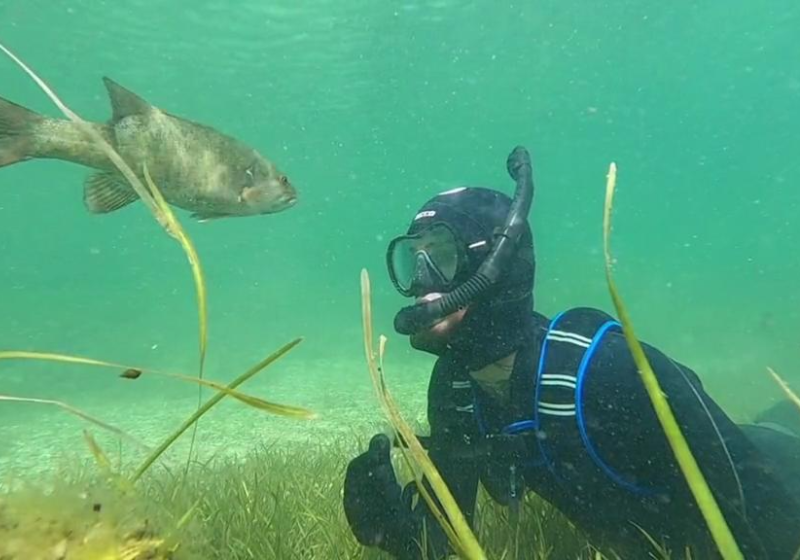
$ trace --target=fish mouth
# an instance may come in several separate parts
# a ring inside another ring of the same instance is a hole
[[[285,209],[290,208],[296,205],[298,199],[297,192],[292,188],[283,188],[277,195],[275,199],[276,205],[279,209]]]
[[[293,207],[297,204],[297,197],[293,196],[289,197],[282,197],[275,206],[274,208],[269,211],[269,213],[275,213],[282,212],[289,209]]]
[[[293,195],[284,195],[275,200],[265,209],[260,212],[262,214],[275,214],[286,210],[296,205],[297,203],[297,196]]]

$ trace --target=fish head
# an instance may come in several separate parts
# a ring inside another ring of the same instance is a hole
[[[255,159],[246,166],[242,173],[242,180],[239,200],[247,214],[267,214],[280,212],[293,206],[297,200],[297,193],[289,178],[272,163],[256,153]]]

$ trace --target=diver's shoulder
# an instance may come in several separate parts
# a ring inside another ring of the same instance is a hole
[[[565,308],[553,314],[549,317],[541,313],[534,311],[532,320],[535,326],[539,328],[549,329],[556,328],[560,330],[568,330],[572,328],[578,328],[581,330],[597,328],[608,322],[614,322],[616,318],[601,309],[587,306],[575,306],[577,307]]]

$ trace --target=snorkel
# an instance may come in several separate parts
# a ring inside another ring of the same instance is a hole
[[[395,317],[394,324],[395,329],[399,334],[410,335],[431,327],[444,318],[473,302],[497,283],[517,251],[520,238],[523,233],[532,202],[534,188],[530,155],[524,147],[518,145],[507,158],[507,171],[516,184],[515,194],[503,230],[495,234],[492,249],[473,276],[453,290],[435,299],[421,302],[401,309]]]

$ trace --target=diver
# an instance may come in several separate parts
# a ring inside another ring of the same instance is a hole
[[[712,539],[660,425],[617,321],[601,310],[584,307],[568,309],[550,318],[534,311],[533,290],[535,267],[533,236],[527,220],[534,192],[529,152],[518,146],[508,158],[507,169],[517,186],[514,199],[488,188],[461,187],[436,195],[416,213],[406,234],[391,241],[386,254],[390,278],[399,293],[416,301],[395,316],[395,331],[409,336],[412,348],[437,355],[428,390],[429,437],[420,438],[470,524],[473,520],[479,482],[516,519],[525,492],[534,492],[560,510],[600,551],[612,551],[622,558],[646,558],[654,549],[647,537],[681,556],[691,546],[695,558],[718,558]],[[797,433],[767,414],[758,424],[739,426],[707,395],[696,373],[649,344],[643,346],[692,451],[746,559],[790,559],[800,545],[800,440]],[[390,461],[391,440],[380,433],[371,439],[368,449],[348,464],[344,485],[344,511],[358,542],[385,550],[398,559],[442,558],[451,553],[446,538],[413,482],[401,488]]]

